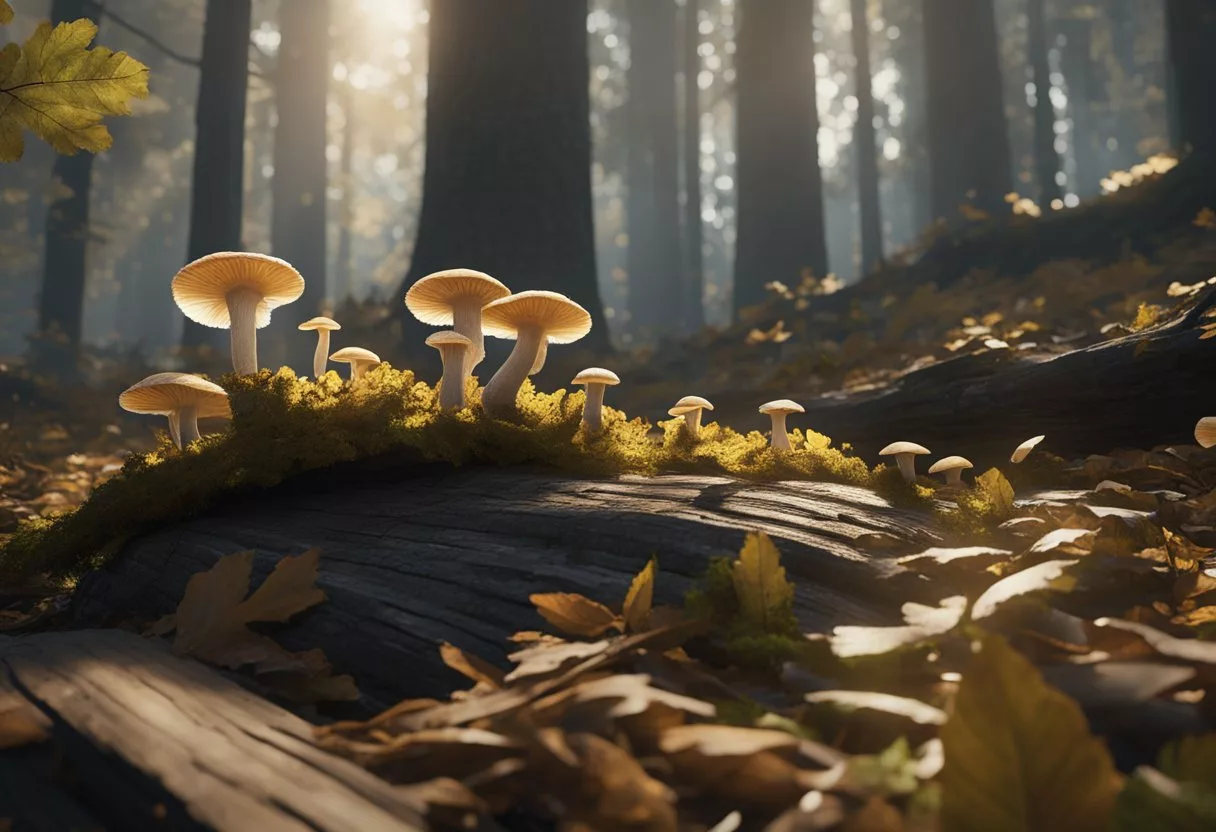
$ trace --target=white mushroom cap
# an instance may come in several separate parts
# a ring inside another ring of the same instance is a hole
[[[357,347],[347,347],[337,351],[330,356],[330,360],[340,363],[361,363],[377,365],[381,363],[379,356],[368,350]]]
[[[884,456],[904,454],[923,455],[931,453],[928,449],[916,443],[904,441],[899,441],[890,444],[884,448],[879,453],[880,456]]]
[[[198,418],[231,418],[231,410],[228,395],[222,387],[198,376],[190,374],[170,372],[151,375],[125,390],[119,397],[120,406],[129,412],[141,414],[170,415],[188,407],[196,408]]]
[[[1216,417],[1204,417],[1199,420],[1195,428],[1194,435],[1197,442],[1201,447],[1206,448],[1216,446]]]
[[[471,346],[472,342],[470,339],[454,331],[448,330],[444,330],[433,334],[426,339],[425,344],[434,348],[456,345],[467,347]]]
[[[929,474],[935,474],[955,470],[963,470],[973,468],[973,464],[965,458],[960,456],[949,456],[938,461],[931,466],[928,471]]]
[[[298,326],[298,330],[303,331],[313,331],[317,330],[332,331],[340,330],[342,326],[329,317],[319,316],[302,323]]]
[[[1023,461],[1039,443],[1045,439],[1045,435],[1040,435],[1031,438],[1023,442],[1018,446],[1010,457],[1010,461],[1015,464]]]
[[[577,374],[570,383],[582,385],[596,383],[611,386],[620,385],[620,378],[613,372],[606,369],[593,367],[585,369]]]
[[[520,328],[529,325],[539,326],[544,332],[546,340],[551,343],[561,344],[572,343],[584,337],[593,328],[590,314],[581,306],[560,293],[536,290],[517,293],[493,302],[482,309],[484,334],[505,339],[516,339]]]
[[[445,326],[454,324],[454,307],[459,301],[477,297],[483,307],[493,301],[505,298],[511,294],[510,290],[498,280],[481,272],[465,269],[452,269],[434,273],[421,278],[412,285],[405,296],[405,305],[418,320],[428,325]]]
[[[714,411],[714,406],[708,400],[698,396],[687,396],[680,399],[668,412],[670,416],[680,416],[696,410],[705,410]]]
[[[804,407],[793,401],[785,399],[768,402],[759,407],[758,412],[765,414],[776,414],[805,413]]]
[[[198,259],[182,268],[172,280],[172,294],[180,310],[190,319],[202,325],[215,328],[229,328],[231,324],[227,296],[233,289],[248,288],[261,296],[256,312],[256,328],[263,328],[270,323],[272,310],[297,300],[304,293],[305,281],[297,270],[285,261],[268,255],[240,252],[218,252]]]

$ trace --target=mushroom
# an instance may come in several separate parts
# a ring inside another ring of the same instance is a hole
[[[421,278],[412,285],[405,296],[405,304],[411,313],[423,323],[438,326],[452,326],[455,331],[469,339],[472,348],[466,352],[466,374],[470,374],[485,356],[482,322],[482,309],[491,302],[505,298],[511,294],[510,290],[498,280],[481,272],[465,269],[452,269],[434,273]]]
[[[973,464],[965,458],[960,456],[949,456],[938,461],[929,468],[928,474],[946,473],[945,481],[947,486],[963,486],[961,475],[963,470],[972,468]]]
[[[482,324],[485,333],[494,337],[516,340],[516,344],[507,360],[484,388],[482,402],[486,413],[495,418],[506,418],[514,413],[519,389],[527,376],[537,373],[544,365],[548,343],[572,343],[584,337],[592,327],[591,316],[583,307],[561,294],[548,291],[526,291],[491,302],[482,309]]]
[[[439,350],[443,368],[443,373],[439,388],[439,405],[442,410],[459,410],[465,408],[466,357],[472,345],[472,340],[457,332],[448,330],[436,333],[427,338],[425,344]]]
[[[772,423],[771,448],[785,450],[792,450],[788,434],[786,430],[786,418],[788,414],[805,412],[802,406],[788,399],[770,401],[759,408],[759,412],[770,416]]]
[[[151,375],[125,390],[119,397],[119,404],[125,410],[132,413],[168,416],[170,435],[180,449],[199,438],[198,418],[232,418],[228,396],[223,388],[196,375],[170,372]]]
[[[256,330],[270,324],[272,310],[296,300],[304,293],[305,281],[296,269],[283,260],[263,254],[237,252],[220,252],[205,256],[183,267],[172,280],[172,294],[180,310],[190,319],[204,326],[230,329],[232,359],[235,372],[246,375],[258,372]]]
[[[1204,417],[1199,420],[1195,427],[1194,434],[1197,443],[1203,448],[1210,448],[1216,445],[1216,417]]]
[[[340,330],[341,326],[335,321],[328,317],[320,316],[311,319],[299,325],[297,330],[304,331],[317,331],[318,341],[313,360],[313,369],[314,379],[319,379],[325,373],[330,345],[330,332]]]
[[[929,450],[913,442],[899,441],[889,445],[880,451],[879,456],[894,456],[897,465],[904,478],[907,482],[912,483],[916,482],[915,463],[915,456],[929,454]]]
[[[1014,451],[1010,458],[1010,462],[1015,464],[1023,462],[1036,446],[1045,439],[1045,435],[1040,435],[1031,438],[1021,443]]]
[[[598,433],[602,428],[602,406],[606,387],[618,385],[621,381],[616,374],[606,369],[593,367],[583,370],[576,375],[571,383],[585,385],[586,399],[583,414],[583,423],[589,432]]]
[[[331,361],[350,364],[350,381],[354,382],[362,378],[366,371],[379,365],[381,361],[377,355],[366,349],[355,347],[346,347],[329,356]]]
[[[714,407],[708,400],[697,396],[687,396],[680,399],[668,412],[673,417],[683,417],[685,429],[691,438],[695,439],[699,437],[703,410],[713,411]]]

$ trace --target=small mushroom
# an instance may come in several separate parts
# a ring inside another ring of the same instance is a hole
[[[472,345],[470,339],[455,331],[445,330],[427,337],[425,344],[439,350],[443,368],[443,373],[439,387],[439,405],[442,410],[459,410],[465,408],[466,357]]]
[[[770,401],[759,408],[761,414],[770,415],[772,424],[771,443],[771,448],[788,451],[792,449],[786,427],[786,418],[788,414],[805,412],[803,407],[797,403],[787,399]]]
[[[561,294],[547,291],[526,291],[491,302],[482,309],[482,326],[486,335],[517,341],[507,360],[484,388],[482,402],[486,413],[494,418],[507,418],[515,413],[519,390],[527,376],[537,373],[544,365],[548,343],[566,344],[579,340],[592,329],[592,317],[583,307]]]
[[[912,483],[916,482],[915,461],[915,456],[930,454],[929,450],[913,442],[899,441],[889,445],[880,451],[879,456],[894,456],[897,465],[904,478],[907,482]]]
[[[960,456],[949,456],[938,461],[929,468],[928,474],[945,473],[945,481],[947,486],[963,486],[961,475],[963,470],[972,468],[973,464],[965,458]]]
[[[119,404],[125,411],[141,414],[163,415],[168,417],[170,433],[176,445],[181,448],[199,438],[198,418],[232,418],[228,394],[219,386],[196,375],[171,372],[151,375],[120,393]]]
[[[1199,420],[1195,427],[1194,434],[1197,443],[1203,448],[1210,448],[1216,445],[1216,417],[1204,417]]]
[[[329,356],[331,361],[350,364],[350,381],[354,382],[362,378],[366,371],[379,365],[381,361],[377,355],[366,349],[355,347],[346,347]]]
[[[270,324],[272,310],[296,300],[304,293],[305,283],[299,272],[287,262],[267,255],[241,252],[218,252],[198,259],[182,268],[172,280],[172,294],[180,310],[190,319],[204,326],[229,329],[234,372],[247,375],[258,371],[256,330]]]
[[[470,374],[485,356],[482,317],[482,308],[493,301],[505,298],[511,294],[510,290],[498,280],[484,273],[467,269],[452,269],[434,273],[421,278],[412,285],[405,296],[405,304],[411,313],[423,323],[436,326],[451,326],[456,332],[471,340],[471,349],[466,352],[466,374]]]
[[[1021,443],[1014,451],[1010,458],[1010,462],[1015,464],[1023,462],[1037,445],[1045,439],[1045,435],[1040,435],[1031,438]]]
[[[578,373],[570,383],[585,385],[586,399],[583,414],[583,422],[588,432],[597,433],[602,430],[602,408],[605,391],[607,386],[614,386],[620,383],[619,377],[611,371],[601,368],[588,368]]]
[[[668,412],[671,417],[683,417],[685,429],[690,437],[694,439],[699,438],[702,419],[702,412],[706,410],[713,411],[715,407],[708,400],[698,396],[687,396],[680,399]]]
[[[330,332],[340,330],[340,324],[328,317],[320,316],[311,319],[299,325],[297,330],[304,331],[317,331],[318,341],[313,360],[313,369],[314,379],[320,379],[326,370],[330,345]]]

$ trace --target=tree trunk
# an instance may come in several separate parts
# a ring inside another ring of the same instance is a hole
[[[1046,17],[1046,0],[1028,0],[1028,64],[1032,71],[1032,79],[1035,89],[1035,104],[1033,114],[1035,165],[1039,188],[1038,203],[1045,210],[1049,210],[1053,201],[1062,199],[1062,190],[1057,180],[1057,175],[1060,169],[1060,159],[1055,147],[1055,110],[1050,96],[1051,89],[1048,32]]]
[[[251,0],[208,0],[202,50],[199,92],[196,114],[196,137],[187,261],[220,251],[236,251],[242,248],[242,216],[245,122],[248,81],[248,48],[251,24]],[[209,346],[223,349],[226,333],[185,320],[182,345],[189,347]]]
[[[355,124],[355,100],[354,89],[346,82],[342,87],[341,99],[343,116],[342,151],[340,163],[341,193],[338,239],[332,297],[334,308],[339,308],[353,296],[353,277],[354,263],[353,238],[355,182],[354,177],[354,157],[356,129]]]
[[[994,216],[1008,211],[1004,198],[1012,189],[1012,162],[1004,108],[993,0],[923,0],[926,72],[927,130],[932,182],[931,192],[934,217],[955,221],[961,204],[967,203]]]
[[[867,0],[851,0],[852,24],[852,42],[855,59],[855,85],[858,104],[853,141],[858,173],[858,197],[860,221],[861,257],[859,275],[863,277],[879,266],[884,259],[884,249],[879,188],[875,120],[869,38],[870,34]]]
[[[36,363],[43,369],[58,375],[70,377],[75,375],[80,352],[87,273],[87,252],[90,233],[89,220],[90,197],[94,155],[83,150],[71,156],[56,155],[53,171],[56,193],[47,211],[43,271],[39,310],[39,339],[34,350]],[[92,8],[85,0],[53,0],[50,11],[51,23],[58,24],[84,18]]]
[[[417,279],[435,270],[464,267],[488,272],[516,291],[542,289],[563,293],[589,310],[596,325],[581,345],[606,350],[608,338],[597,286],[591,181],[591,135],[589,117],[589,68],[586,0],[515,0],[509,3],[487,3],[482,0],[446,0],[431,5],[425,167],[419,231],[411,265],[400,295]],[[399,305],[407,336],[405,347],[415,354],[432,352],[421,344],[428,330]],[[503,355],[500,345],[488,339],[487,347]]]
[[[326,212],[327,200],[327,96],[330,74],[330,0],[294,0],[280,5],[279,19],[281,39],[275,76],[275,102],[278,119],[274,135],[274,175],[272,185],[272,254],[293,264],[305,278],[305,294],[288,308],[277,311],[265,333],[268,356],[280,359],[266,365],[273,367],[284,361],[299,373],[309,375],[315,344],[301,337],[295,326],[319,314],[327,296]]]
[[[1069,111],[1072,120],[1076,163],[1076,193],[1083,199],[1101,194],[1100,179],[1107,174],[1101,163],[1107,152],[1095,127],[1094,110],[1095,97],[1100,91],[1094,77],[1091,50],[1093,20],[1077,16],[1059,20],[1059,27],[1065,38],[1063,53],[1063,72],[1068,93]]]
[[[736,40],[737,104],[737,235],[734,286],[734,312],[761,303],[769,296],[764,284],[775,280],[796,286],[804,269],[824,277],[828,268],[821,178],[817,145],[818,122],[814,60],[814,5],[812,0],[739,0],[737,12],[740,22]]]
[[[1180,147],[1210,158],[1216,156],[1216,64],[1210,52],[1216,40],[1216,7],[1206,0],[1167,0],[1166,13],[1171,78],[1173,89],[1172,111],[1177,125],[1177,142]]]
[[[700,0],[685,0],[682,22],[683,26],[682,73],[684,202],[683,207],[683,234],[684,330],[689,334],[704,327],[704,237],[702,213],[701,162],[701,113],[699,75],[701,68],[699,20]]]

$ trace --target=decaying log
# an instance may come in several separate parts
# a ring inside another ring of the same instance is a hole
[[[309,830],[406,832],[425,828],[417,808],[389,785],[353,764],[314,747],[311,726],[196,662],[171,655],[161,644],[119,630],[87,630],[0,638],[0,698],[14,705],[18,696],[47,718],[48,738],[0,753],[0,817],[12,819],[15,829],[214,830],[252,832],[302,832]]]
[[[797,591],[796,612],[808,630],[846,624],[894,622],[900,604],[924,590],[908,573],[880,581],[902,569],[861,552],[851,541],[865,533],[882,532],[929,546],[935,538],[926,514],[895,509],[866,489],[814,483],[755,484],[720,478],[681,476],[588,480],[523,469],[455,469],[445,466],[396,470],[355,465],[309,474],[243,502],[131,542],[110,566],[83,579],[76,596],[78,616],[96,623],[115,613],[154,616],[173,611],[191,574],[208,568],[223,554],[254,548],[256,582],[282,557],[316,546],[322,549],[320,584],[330,599],[273,634],[289,649],[322,648],[340,673],[351,673],[372,707],[392,704],[404,696],[445,695],[463,682],[440,662],[436,645],[445,640],[493,661],[504,661],[510,633],[546,627],[527,600],[533,592],[570,591],[609,603],[620,603],[631,579],[652,554],[660,558],[657,603],[678,602],[714,556],[737,554],[748,530],[765,530],[775,539]]]

